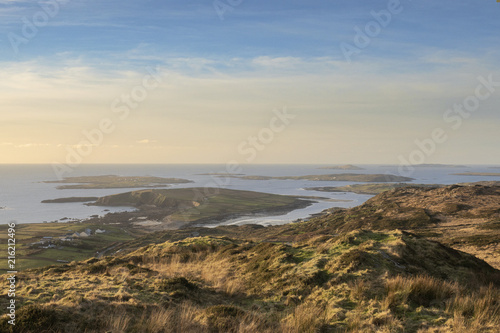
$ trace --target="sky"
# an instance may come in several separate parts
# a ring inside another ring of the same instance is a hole
[[[50,0],[36,1],[0,0],[0,163],[46,163],[69,167],[90,163],[205,163],[408,164],[431,163],[500,164],[499,108],[500,102],[500,4],[495,1],[423,1],[243,0],[119,0]]]

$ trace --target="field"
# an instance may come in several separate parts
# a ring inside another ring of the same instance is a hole
[[[108,248],[116,247],[141,235],[160,230],[184,227],[194,224],[212,223],[241,215],[261,213],[271,214],[289,211],[309,205],[312,201],[302,200],[294,197],[255,192],[218,189],[188,188],[190,189],[144,190],[130,192],[98,198],[97,204],[105,206],[136,206],[139,210],[135,212],[116,213],[79,222],[28,224],[21,224],[16,227],[16,269],[20,270],[87,259],[99,255]],[[75,238],[71,241],[61,241],[59,237],[81,231],[101,229],[107,232],[86,237]],[[7,265],[7,225],[0,225],[1,259]],[[0,267],[2,272],[7,271],[6,267]],[[45,244],[33,244],[44,240]],[[43,248],[50,245],[56,248]],[[52,239],[42,239],[45,237],[52,237]]]
[[[68,262],[85,259],[95,256],[100,252],[114,244],[127,241],[134,239],[130,231],[126,231],[123,227],[89,223],[50,223],[17,225],[15,234],[16,244],[16,269],[21,270],[55,264],[61,264],[58,260]],[[61,242],[58,238],[67,234],[77,232],[82,232],[86,229],[90,229],[94,230],[99,229],[106,229],[106,233],[93,235],[87,238],[76,238],[71,242]],[[2,255],[0,260],[2,260],[3,266],[0,271],[5,272],[7,261],[7,225],[0,225],[0,239]],[[39,241],[44,237],[52,237],[52,239],[46,239],[47,244],[30,245]],[[54,244],[57,248],[41,248],[50,244]]]

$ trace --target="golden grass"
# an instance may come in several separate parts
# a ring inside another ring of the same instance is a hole
[[[314,332],[460,332],[491,331],[500,325],[500,290],[495,286],[467,289],[466,284],[442,279],[437,276],[413,275],[403,269],[391,270],[396,265],[378,252],[382,246],[387,254],[392,247],[401,247],[397,233],[390,237],[361,232],[338,238],[317,239],[313,242],[290,245],[266,243],[232,242],[226,238],[200,238],[148,247],[120,257],[71,264],[66,266],[22,273],[18,291],[29,302],[37,306],[22,315],[36,323],[36,313],[48,313],[55,316],[60,332],[122,332],[131,333],[154,332],[162,333],[185,332],[285,333]],[[414,238],[416,243],[404,242],[422,251],[427,250],[431,255],[436,246]],[[398,261],[405,258],[394,256]]]

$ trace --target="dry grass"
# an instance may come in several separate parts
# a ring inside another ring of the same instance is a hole
[[[458,295],[448,302],[447,307],[448,312],[453,313],[454,319],[454,324],[457,330],[457,332],[461,330],[470,332],[471,331],[482,329],[492,329],[500,327],[500,291],[492,286],[479,288],[480,290],[470,294],[464,294]]]
[[[281,332],[290,333],[311,333],[318,332],[327,322],[327,312],[324,306],[314,304],[306,303],[300,305],[295,308],[292,314],[284,319],[281,324]]]
[[[417,306],[441,306],[454,295],[459,294],[460,289],[457,283],[450,283],[426,276],[418,276],[409,278],[401,276],[397,276],[386,281],[387,295],[383,302],[385,310],[392,308],[397,304],[406,304],[410,302]]]
[[[66,266],[22,273],[18,292],[34,305],[21,307],[19,314],[27,327],[41,327],[46,324],[55,332],[71,332],[178,333],[189,332],[260,333],[283,332],[288,333],[311,332],[403,332],[487,331],[500,326],[499,291],[497,286],[467,288],[465,283],[442,279],[441,275],[451,271],[437,266],[432,270],[414,260],[411,267],[405,261],[411,252],[433,258],[448,254],[435,244],[397,232],[390,234],[355,232],[337,237],[325,237],[292,245],[235,241],[225,238],[199,238],[150,246],[120,257],[71,264]],[[473,259],[453,252],[454,258],[452,264],[460,273],[477,274],[468,264]],[[419,272],[430,272],[436,275],[410,274],[410,268]],[[396,266],[395,261],[402,262],[407,268]],[[5,327],[0,321],[0,332]]]
[[[168,258],[161,260],[152,260],[145,265],[151,269],[158,272],[161,278],[174,277],[184,277],[195,280],[202,281],[211,287],[230,295],[234,295],[244,293],[245,289],[242,281],[235,276],[234,270],[236,269],[229,259],[224,259],[218,258],[215,254],[207,255],[204,253],[194,253],[187,261],[183,254],[175,254]]]

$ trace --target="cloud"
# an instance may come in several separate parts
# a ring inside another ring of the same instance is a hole
[[[156,140],[142,139],[144,140],[139,140],[135,142],[141,144],[146,144],[158,142]]]
[[[291,68],[304,63],[303,59],[296,57],[275,57],[265,56],[261,56],[253,59],[253,64],[265,67],[286,68]]]
[[[102,119],[110,118],[117,130],[104,137],[105,144],[95,148],[86,161],[90,163],[119,161],[164,162],[218,162],[238,157],[238,144],[268,126],[274,108],[287,106],[298,119],[261,154],[263,162],[311,162],[323,152],[348,159],[356,153],[364,158],[361,162],[385,162],[397,157],[396,151],[405,151],[414,141],[437,126],[443,126],[442,116],[446,109],[473,93],[479,75],[486,76],[498,67],[485,56],[460,57],[446,66],[438,66],[445,54],[433,55],[429,50],[416,63],[414,59],[390,60],[378,58],[366,58],[352,65],[329,57],[279,57],[267,55],[246,58],[236,57],[230,59],[165,57],[159,67],[163,84],[148,93],[146,99],[130,110],[130,114],[124,121],[113,111],[112,102],[121,96],[130,94],[134,87],[140,86],[151,65],[138,66],[125,60],[116,64],[68,53],[57,54],[53,60],[45,58],[19,63],[0,62],[0,98],[3,102],[0,145],[6,156],[16,156],[11,151],[19,149],[18,156],[30,156],[24,148],[42,147],[43,142],[56,142],[39,151],[39,162],[52,162],[44,157],[51,150],[58,160],[64,161],[65,147],[84,148],[77,144],[86,138],[82,132],[94,130]],[[495,104],[500,98],[496,95],[483,104],[480,111],[468,120],[468,124],[476,124],[489,117],[497,124]],[[471,126],[471,132],[462,131],[456,135],[484,138],[478,126]],[[25,133],[29,133],[35,143],[26,143]],[[496,81],[500,81],[500,73],[494,75]],[[162,154],[153,153],[151,149],[158,149]],[[136,137],[130,142],[130,133]],[[489,137],[480,140],[493,140]]]
[[[31,148],[48,147],[53,146],[52,144],[44,143],[25,143],[27,144],[23,144],[13,145],[17,148]]]

